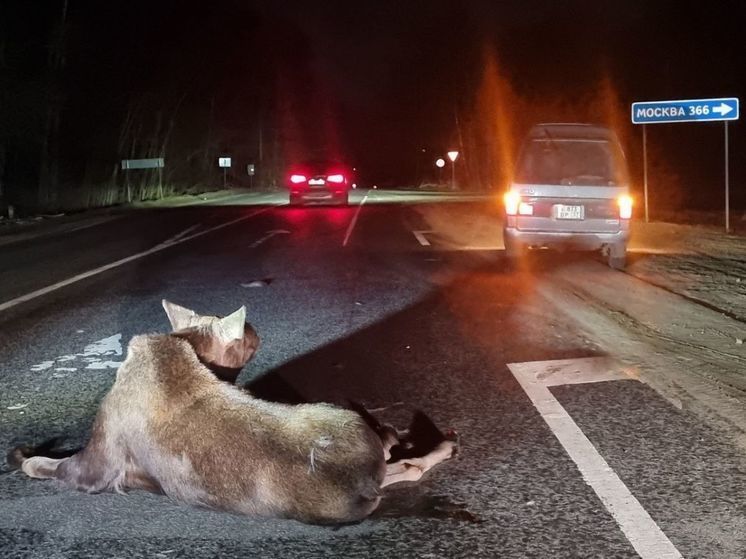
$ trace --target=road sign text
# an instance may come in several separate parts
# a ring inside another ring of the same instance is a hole
[[[680,100],[670,101],[638,102],[632,104],[632,122],[636,124],[678,122],[707,121],[738,120],[739,116],[739,100],[735,98],[718,98],[714,99]]]

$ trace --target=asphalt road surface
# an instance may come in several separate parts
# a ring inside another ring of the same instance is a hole
[[[226,314],[245,304],[263,345],[238,382],[269,399],[290,388],[315,401],[361,400],[390,421],[404,424],[413,410],[425,410],[440,426],[456,428],[462,436],[461,455],[432,469],[421,482],[387,488],[381,508],[363,523],[340,527],[311,526],[288,520],[244,517],[184,506],[145,492],[88,495],[6,470],[0,476],[0,557],[286,557],[420,557],[579,558],[746,557],[746,459],[731,434],[639,381],[634,366],[617,354],[632,343],[621,335],[610,342],[580,326],[575,312],[584,300],[547,296],[558,274],[601,283],[638,281],[583,255],[539,255],[519,270],[506,266],[499,238],[459,243],[425,218],[427,205],[454,208],[450,229],[480,230],[469,215],[498,216],[492,200],[355,191],[350,207],[288,208],[278,196],[223,199],[223,205],[133,211],[59,233],[26,236],[0,246],[0,449],[61,436],[70,449],[85,443],[97,409],[134,334],[167,331],[168,323],[159,303],[164,298],[208,314]],[[666,360],[665,349],[634,345],[641,359]]]

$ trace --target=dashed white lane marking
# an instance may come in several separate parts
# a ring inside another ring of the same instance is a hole
[[[608,464],[549,390],[549,386],[627,379],[631,377],[617,364],[607,358],[590,358],[584,359],[520,363],[507,365],[556,437],[576,464],[583,478],[596,493],[642,559],[667,559],[682,558],[681,554]]]
[[[204,235],[243,221],[269,210],[271,208],[263,208],[241,217],[193,234],[170,239],[150,249],[132,255],[92,270],[87,271],[64,280],[18,297],[0,304],[0,312],[7,310],[19,304],[29,301],[80,281],[131,262]]]
[[[290,231],[284,230],[271,230],[267,234],[256,241],[250,245],[250,248],[256,248],[271,238],[277,235],[284,234],[290,234]]]
[[[368,198],[368,194],[366,193],[359,205],[349,225],[344,238],[342,245],[344,248],[348,243],[361,211],[363,206]]]
[[[431,246],[431,244],[425,236],[426,233],[432,233],[432,231],[412,231],[412,232],[418,241],[422,246]]]

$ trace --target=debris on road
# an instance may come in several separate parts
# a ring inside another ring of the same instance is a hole
[[[246,288],[259,288],[268,286],[273,282],[272,278],[265,278],[263,279],[259,279],[255,280],[245,283],[241,283],[240,286]]]
[[[25,404],[18,404],[12,405],[7,407],[8,410],[19,410],[25,408],[30,404],[27,403]]]

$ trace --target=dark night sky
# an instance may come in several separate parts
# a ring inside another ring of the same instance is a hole
[[[173,145],[187,155],[201,146],[207,133],[220,138],[222,150],[232,149],[246,160],[256,159],[258,128],[264,128],[265,154],[275,150],[286,156],[323,144],[361,166],[372,180],[416,181],[422,148],[439,153],[456,140],[455,115],[469,123],[490,117],[475,110],[475,101],[484,78],[485,52],[496,59],[502,76],[526,103],[549,100],[568,103],[596,95],[600,78],[610,78],[625,112],[632,101],[662,99],[734,96],[744,98],[744,21],[737,1],[701,2],[665,0],[550,1],[332,0],[326,2],[226,0],[200,3],[134,0],[69,0],[65,70],[55,78],[63,98],[63,156],[68,169],[89,169],[91,157],[117,160],[116,148],[100,148],[116,143],[127,106],[168,119],[178,105]],[[0,54],[6,114],[1,123],[17,143],[20,110],[34,112],[36,106],[18,100],[44,81],[50,34],[64,0],[0,0],[3,38]],[[685,177],[688,190],[712,187],[717,193],[722,183],[722,125],[680,125],[655,126],[649,137],[669,167]],[[746,173],[742,156],[746,139],[738,122],[732,126],[733,185],[741,185]],[[640,147],[627,146],[634,167]],[[639,142],[639,130],[631,129],[630,141]]]

